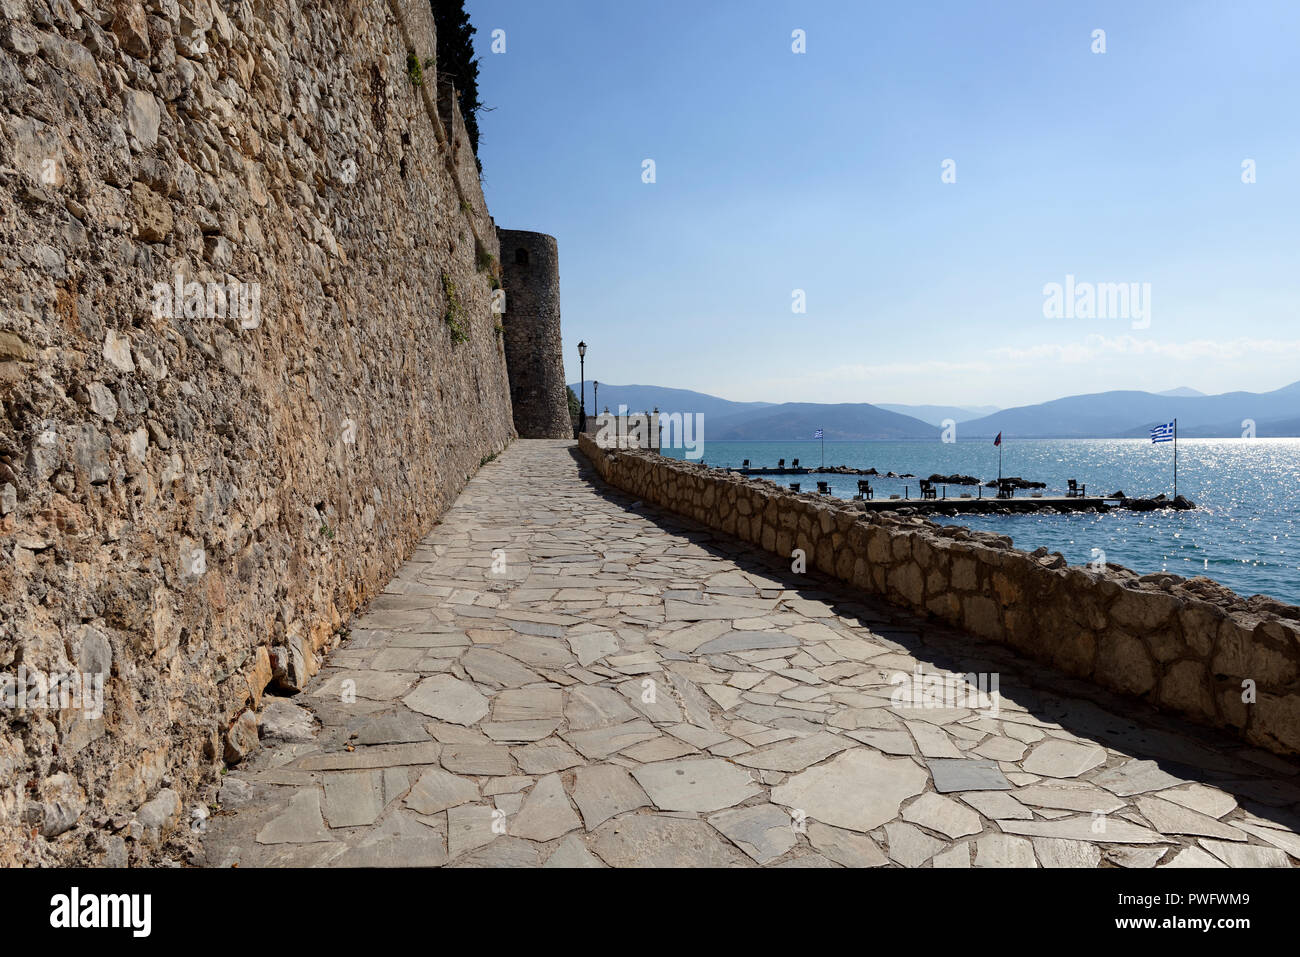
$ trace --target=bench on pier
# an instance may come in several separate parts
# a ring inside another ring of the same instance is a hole
[[[1010,499],[1014,497],[1015,489],[1015,484],[1007,480],[1000,480],[998,486],[997,499]]]
[[[872,500],[874,492],[868,480],[858,480],[857,484],[858,488],[858,494],[856,498],[862,500]]]
[[[800,483],[790,483],[789,488],[792,492],[796,492],[796,493],[800,491]]]
[[[829,482],[825,481],[816,481],[818,493],[826,495],[830,494]]]
[[[1080,485],[1074,478],[1068,479],[1068,487],[1066,495],[1067,498],[1081,498],[1086,497],[1086,485]]]
[[[937,498],[937,493],[932,483],[927,480],[919,480],[923,500],[932,500]]]
[[[792,460],[792,468],[797,469],[799,468],[799,460],[800,459],[796,458]]]
[[[778,462],[778,469],[785,469],[785,459],[781,458]]]

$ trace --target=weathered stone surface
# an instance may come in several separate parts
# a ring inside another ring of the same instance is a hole
[[[894,818],[902,801],[922,791],[926,782],[926,774],[909,759],[892,759],[861,749],[842,754],[825,764],[800,772],[772,790],[772,801],[806,813],[807,819],[862,832],[866,832]]]
[[[710,823],[759,864],[766,864],[778,858],[795,846],[796,840],[790,815],[768,803],[753,806],[728,810],[712,815],[708,818]]]
[[[678,819],[647,815],[631,815],[607,822],[598,829],[590,848],[606,863],[615,867],[725,867],[738,866],[748,860],[743,854],[720,837],[715,830],[703,821]]]
[[[582,822],[574,811],[565,792],[559,774],[551,774],[540,779],[529,793],[521,809],[510,822],[509,833],[514,836],[541,842],[550,841],[582,826]]]
[[[405,798],[405,804],[417,813],[427,815],[436,813],[458,805],[476,802],[479,798],[479,789],[473,780],[436,768],[430,768],[424,770]]]
[[[810,842],[821,854],[844,867],[863,868],[885,866],[889,860],[872,839],[864,834],[860,834],[814,821],[807,824],[807,834]]]
[[[1026,772],[1057,778],[1068,778],[1075,777],[1106,762],[1105,749],[1095,744],[1085,744],[1054,739],[1050,739],[1037,744],[1023,762],[1022,766]]]
[[[446,674],[440,674],[424,679],[403,701],[407,706],[420,713],[456,724],[472,725],[488,713],[488,700],[473,685]]]
[[[326,829],[321,811],[320,791],[315,788],[307,788],[294,793],[285,811],[270,822],[257,834],[257,841],[263,844],[296,843],[309,843],[333,840]]]
[[[579,809],[586,829],[592,831],[610,818],[629,810],[649,805],[649,798],[625,768],[607,765],[596,765],[580,768],[576,773],[573,798]]]
[[[967,835],[979,833],[982,829],[979,815],[953,800],[934,793],[926,793],[914,801],[902,812],[904,820],[955,839]]]
[[[655,806],[662,810],[709,812],[733,806],[759,793],[760,789],[748,772],[723,760],[714,758],[692,758],[644,765],[635,769],[632,774]]]

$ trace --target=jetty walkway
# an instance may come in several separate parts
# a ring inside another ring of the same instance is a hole
[[[518,441],[479,472],[378,599],[350,623],[350,633],[302,695],[263,702],[263,747],[226,776],[203,842],[208,866],[602,866],[683,865],[1019,867],[1295,866],[1300,859],[1298,766],[1211,731],[1186,725],[1016,658],[1010,651],[914,618],[605,488],[568,441]],[[999,701],[956,700],[948,707],[896,706],[893,693],[920,670],[951,685],[968,672],[997,678]]]

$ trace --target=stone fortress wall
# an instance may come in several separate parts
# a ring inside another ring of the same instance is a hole
[[[807,566],[910,611],[956,626],[979,638],[1010,646],[1029,658],[1206,725],[1226,729],[1267,750],[1286,755],[1300,754],[1300,609],[1261,596],[1245,599],[1206,578],[1183,579],[1171,574],[1138,575],[1113,564],[1101,571],[1069,566],[1059,554],[1017,551],[1006,536],[938,525],[919,517],[856,510],[852,502],[792,492],[775,484],[639,451],[608,451],[583,434],[578,447],[609,485],[789,560],[795,548],[805,551]],[[1247,689],[1254,691],[1254,702],[1242,700]]]
[[[515,427],[521,438],[572,438],[573,426],[569,415],[562,352],[560,317],[560,295],[557,242],[552,236],[534,232],[498,229],[501,252],[504,290],[506,295],[503,322]]]
[[[310,678],[351,612],[376,595],[482,462],[514,438],[504,344],[490,305],[500,254],[459,115],[436,91],[433,24],[427,0],[0,0],[0,676],[77,674],[103,674],[103,712],[7,706],[0,711],[0,864],[148,862],[180,857],[190,813],[209,802],[223,758],[233,761],[256,742],[255,709],[264,694],[293,692]]]

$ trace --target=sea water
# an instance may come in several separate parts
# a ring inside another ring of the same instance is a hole
[[[1010,535],[1018,548],[1030,550],[1043,546],[1062,553],[1071,564],[1083,565],[1101,558],[1143,573],[1166,571],[1187,577],[1205,575],[1246,596],[1259,593],[1300,605],[1300,439],[1180,439],[1178,445],[1178,492],[1198,504],[1195,511],[1178,511],[997,515],[970,515],[934,520]],[[1141,439],[1097,440],[1008,440],[1003,447],[1002,474],[1046,483],[1043,496],[1064,495],[1069,478],[1086,485],[1089,497],[1122,491],[1131,498],[1173,494],[1173,446]],[[998,477],[998,449],[986,440],[955,442],[825,442],[825,465],[877,469],[882,475],[869,477],[877,500],[894,494],[920,498],[918,480],[936,473],[973,475],[987,481]],[[822,464],[822,442],[812,440],[791,442],[705,441],[703,461],[710,466],[776,466],[780,458],[814,468]],[[780,483],[799,482],[803,491],[815,491],[817,480],[828,481],[832,495],[847,499],[856,494],[859,475],[812,474],[764,476]],[[974,486],[947,487],[949,498],[979,494]],[[885,478],[888,471],[914,474],[912,478]],[[685,450],[663,449],[665,455],[681,458]],[[1030,491],[1016,491],[1017,498],[1029,497]]]

